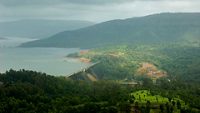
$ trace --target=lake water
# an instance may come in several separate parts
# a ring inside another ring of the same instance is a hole
[[[90,64],[83,63],[78,60],[74,59],[67,58],[65,57],[67,54],[77,52],[81,50],[77,49],[57,48],[24,48],[10,47],[10,48],[3,46],[3,48],[0,48],[0,71],[1,73],[6,71],[7,70],[12,69],[17,70],[21,69],[32,70],[42,72],[44,72],[51,75],[60,76],[65,76],[80,70],[84,67],[86,67],[90,65]]]
[[[26,38],[16,37],[0,37],[0,48],[2,48],[15,47],[21,44],[22,43],[35,40],[37,39]]]

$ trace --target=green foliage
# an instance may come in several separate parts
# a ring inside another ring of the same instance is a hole
[[[99,79],[124,80],[130,80],[135,79],[143,82],[143,86],[140,88],[151,89],[152,94],[158,94],[162,96],[166,97],[170,100],[177,97],[183,100],[191,106],[199,109],[199,102],[200,100],[199,91],[200,75],[199,77],[200,69],[200,48],[193,45],[180,43],[174,43],[176,44],[154,45],[149,45],[127,46],[124,45],[120,46],[109,47],[91,50],[90,52],[86,54],[81,56],[82,57],[90,58],[95,62],[99,61],[101,63],[91,69],[95,72]],[[152,83],[152,80],[145,75],[143,76],[137,76],[137,70],[142,62],[148,62],[154,64],[158,69],[163,70],[167,72],[167,76],[156,80],[156,85]]]
[[[161,95],[151,95],[150,91],[145,90],[141,90],[133,93],[130,94],[133,95],[135,97],[135,101],[140,101],[138,102],[145,104],[143,103],[147,103],[149,105],[151,103],[160,103],[158,104],[163,103],[161,104],[168,102],[168,98],[160,96]]]
[[[141,76],[138,76],[137,69],[142,65],[140,64],[146,62],[154,65],[160,70],[166,71],[169,78],[170,77],[180,79],[184,79],[185,81],[190,82],[190,80],[194,81],[196,83],[200,82],[199,73],[200,55],[200,51],[199,47],[193,47],[193,45],[184,45],[180,43],[176,43],[174,44],[148,45],[126,46],[123,45],[92,50],[88,53],[80,56],[85,57],[90,59],[94,62],[101,62],[97,66],[93,67],[94,72],[95,72],[99,79],[120,79],[118,80],[130,78],[131,79],[135,78],[136,79],[140,79]]]
[[[59,113],[101,113],[99,112],[106,113],[111,113],[109,112],[115,113],[118,111],[117,107],[117,103],[127,101],[129,96],[130,91],[125,87],[123,87],[115,82],[103,81],[96,82],[90,83],[82,81],[74,81],[67,79],[63,77],[55,77],[47,75],[43,73],[37,73],[39,72],[21,70],[19,71],[10,70],[8,72],[0,74],[0,80],[3,84],[0,87],[0,113],[20,113],[24,112],[31,113],[38,113],[36,112],[45,113],[49,112],[52,113],[54,112]]]

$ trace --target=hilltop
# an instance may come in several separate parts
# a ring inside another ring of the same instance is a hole
[[[72,48],[76,47],[83,48],[93,48],[106,46],[110,45],[125,44],[132,44],[130,45],[139,44],[156,44],[174,42],[178,42],[195,43],[199,44],[200,40],[200,13],[163,13],[141,17],[132,18],[121,20],[113,20],[105,22],[77,30],[60,32],[46,39],[39,40],[25,43],[20,46],[25,47],[63,47]]]

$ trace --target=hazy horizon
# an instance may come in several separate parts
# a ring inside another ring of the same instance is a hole
[[[37,19],[60,20],[81,20],[95,22],[102,22],[110,20],[118,19],[122,19],[136,17],[149,15],[158,13],[169,12],[175,13],[176,12],[200,12],[200,1],[196,0],[85,0],[83,3],[83,0],[56,0],[52,1],[46,0],[33,0],[35,1],[29,0],[0,0],[0,17],[1,17],[0,21],[8,21],[28,19]]]

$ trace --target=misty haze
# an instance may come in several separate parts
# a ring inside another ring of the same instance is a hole
[[[200,6],[200,1],[196,0],[92,0],[0,0],[0,113],[200,113]]]

